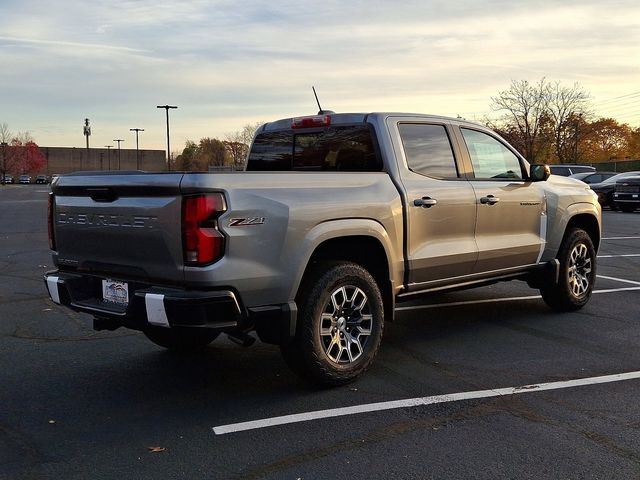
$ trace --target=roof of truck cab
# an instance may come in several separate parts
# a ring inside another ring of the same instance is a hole
[[[359,113],[328,113],[326,112],[321,115],[329,115],[331,118],[331,125],[342,125],[350,124],[365,123],[369,117],[377,117],[381,119],[389,117],[406,117],[427,120],[435,120],[459,123],[486,128],[486,126],[478,123],[469,121],[461,118],[454,118],[440,115],[398,112],[381,112]],[[266,123],[258,130],[259,132],[291,129],[292,122],[294,118],[319,116],[317,114],[310,114],[276,120],[276,121]]]

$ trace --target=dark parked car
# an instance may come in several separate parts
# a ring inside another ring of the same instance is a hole
[[[600,183],[590,185],[590,188],[597,193],[599,202],[603,207],[608,206],[615,210],[617,208],[613,201],[613,194],[616,182],[617,181],[629,177],[640,175],[640,171],[633,171],[631,172],[626,172],[615,175]]]
[[[38,184],[46,184],[50,183],[50,180],[49,176],[45,175],[38,175],[35,180],[35,183]]]
[[[13,176],[9,174],[5,174],[4,179],[4,183],[7,184],[13,184],[14,182],[14,178]]]
[[[32,179],[30,175],[20,175],[19,179],[19,183],[22,184],[30,184]]]
[[[577,173],[581,173],[586,172],[593,173],[597,170],[594,167],[586,165],[568,164],[563,164],[559,165],[550,165],[551,173],[555,175],[566,176],[570,176]]]
[[[582,172],[570,175],[570,178],[574,178],[582,181],[588,184],[594,184],[602,182],[607,179],[615,175],[615,172],[594,172],[596,173],[588,172]]]
[[[616,181],[613,194],[613,199],[615,206],[624,212],[632,212],[640,206],[640,176],[632,176]]]

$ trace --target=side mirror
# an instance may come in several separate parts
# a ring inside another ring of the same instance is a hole
[[[551,171],[549,166],[545,164],[532,164],[530,167],[530,180],[534,182],[542,181],[546,181],[549,177],[551,175]]]

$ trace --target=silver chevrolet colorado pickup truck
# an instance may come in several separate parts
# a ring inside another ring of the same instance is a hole
[[[134,328],[143,332],[150,340],[166,348],[185,349],[205,346],[223,332],[246,344],[255,330],[262,341],[280,345],[286,363],[298,373],[325,386],[346,383],[362,373],[372,362],[380,346],[385,321],[393,320],[396,302],[418,298],[422,294],[478,286],[502,280],[520,279],[541,290],[545,303],[559,311],[578,309],[589,300],[595,280],[596,254],[600,241],[601,210],[595,194],[583,182],[551,175],[546,165],[531,165],[499,136],[481,125],[444,117],[399,113],[323,114],[280,120],[263,125],[255,134],[245,172],[213,173],[88,172],[59,177],[52,185],[49,208],[49,234],[56,270],[46,274],[45,282],[53,302],[94,315],[94,329]]]

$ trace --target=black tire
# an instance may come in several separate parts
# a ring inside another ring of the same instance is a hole
[[[633,205],[620,205],[619,207],[622,212],[627,213],[631,213],[635,211],[636,207]]]
[[[143,332],[147,338],[157,345],[171,350],[180,351],[191,351],[201,349],[205,347],[217,338],[220,332],[198,329],[181,329],[150,326]]]
[[[284,360],[293,371],[304,378],[322,386],[335,386],[348,383],[366,371],[373,361],[380,347],[384,326],[384,311],[382,297],[376,281],[368,271],[358,264],[347,262],[328,262],[320,265],[305,279],[298,296],[299,314],[296,335],[292,342],[280,347]]]
[[[613,197],[611,191],[610,193],[606,194],[606,201],[605,205],[609,206],[612,211],[616,211],[619,209],[613,200]]]
[[[557,256],[559,263],[559,277],[558,284],[544,286],[540,289],[543,299],[550,308],[559,311],[573,311],[581,308],[590,300],[596,276],[596,253],[591,239],[585,231],[576,227],[566,233]]]

